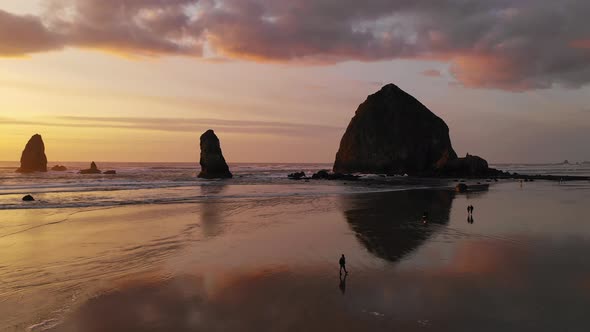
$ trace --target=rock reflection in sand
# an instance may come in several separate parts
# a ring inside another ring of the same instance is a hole
[[[222,231],[222,224],[223,222],[221,213],[223,210],[223,201],[220,197],[227,187],[223,182],[218,184],[204,185],[200,186],[201,194],[207,198],[203,200],[201,214],[203,237],[209,237],[219,235]]]
[[[370,194],[355,196],[343,196],[345,217],[350,226],[354,230],[359,241],[373,254],[391,261],[396,261],[414,250],[425,241],[442,225],[446,225],[449,221],[449,216],[455,193],[449,190],[410,190],[375,194]],[[424,213],[428,214],[427,223],[423,224],[421,220]]]

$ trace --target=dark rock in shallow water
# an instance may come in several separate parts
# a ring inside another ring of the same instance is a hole
[[[29,195],[25,195],[22,199],[22,201],[34,201],[36,200],[32,197],[34,196]]]
[[[301,171],[303,172],[297,172],[289,174],[288,177],[290,179],[296,180],[305,179],[306,177],[306,176],[305,172]]]
[[[56,165],[51,168],[52,171],[65,171],[68,169],[65,166],[61,165]]]
[[[371,95],[359,106],[346,131],[342,138],[333,168],[335,172],[352,173],[356,172],[418,175],[427,174],[445,165],[448,160],[456,159],[457,155],[450,144],[449,129],[443,120],[434,114],[416,99],[393,84],[388,84],[375,94]]]
[[[456,185],[455,190],[456,192],[463,193],[467,191],[468,190],[468,186],[464,183],[460,183]]]
[[[80,171],[80,174],[101,174],[101,172],[97,167],[97,166],[94,161],[92,161],[89,169],[84,169]]]
[[[27,143],[22,153],[20,161],[22,166],[16,171],[22,173],[37,172],[47,172],[47,158],[45,154],[45,150],[44,143],[40,134],[34,134]]]
[[[116,173],[116,171],[114,170],[106,170],[108,171],[104,171],[103,174],[110,175],[115,175]]]
[[[346,174],[338,173],[336,172],[332,173],[326,170],[321,170],[312,175],[312,179],[331,180],[352,180],[350,181],[358,180],[359,176],[351,174]]]
[[[220,142],[213,130],[208,130],[200,136],[200,147],[201,151],[200,158],[201,171],[198,176],[200,178],[210,179],[219,178],[232,178],[232,175],[222,153],[220,146]]]
[[[320,170],[312,175],[312,179],[328,179],[330,175],[330,172],[326,170]]]

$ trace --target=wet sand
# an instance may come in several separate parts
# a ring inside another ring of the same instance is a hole
[[[586,312],[590,302],[590,262],[585,258],[590,250],[590,185],[585,182],[558,183],[539,181],[523,185],[512,182],[493,184],[487,192],[457,194],[450,190],[434,189],[355,194],[337,194],[305,197],[217,198],[189,204],[145,205],[92,209],[3,210],[0,226],[0,331],[319,331],[334,330],[357,331],[587,331],[590,325]],[[338,276],[338,257],[344,252],[350,273],[345,279]],[[466,207],[474,206],[473,223],[468,222]],[[428,211],[429,223],[422,224],[421,215]],[[219,186],[219,194],[229,189]]]

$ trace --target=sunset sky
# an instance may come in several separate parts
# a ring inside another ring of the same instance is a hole
[[[230,162],[333,162],[340,138],[358,105],[385,83],[394,83],[418,99],[449,124],[453,145],[458,154],[475,153],[493,162],[549,162],[590,160],[590,23],[590,1],[575,0],[438,0],[88,0],[2,0],[0,4],[0,160],[18,160],[26,141],[36,132],[43,136],[50,165],[53,161],[198,161],[198,138],[205,129],[213,128],[220,138],[225,157]]]

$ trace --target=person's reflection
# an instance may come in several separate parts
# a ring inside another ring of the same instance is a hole
[[[201,193],[204,199],[201,208],[201,219],[203,234],[205,237],[209,237],[218,235],[222,232],[221,226],[222,222],[221,213],[221,203],[218,199],[227,186],[220,184],[210,184],[208,185],[201,185]]]
[[[348,274],[340,274],[340,279],[339,288],[343,295],[344,293],[345,295],[346,287],[346,279]]]
[[[469,215],[467,219],[467,221],[469,224],[473,224],[474,222],[473,216],[471,215]]]

